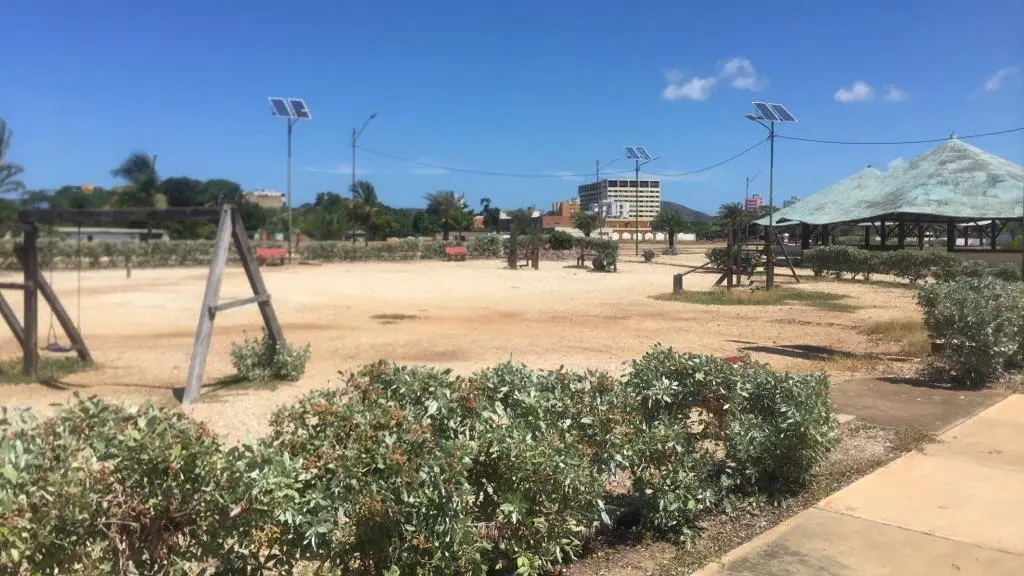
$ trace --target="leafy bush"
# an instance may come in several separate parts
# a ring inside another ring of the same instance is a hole
[[[502,256],[503,244],[501,236],[494,234],[478,237],[468,244],[468,249],[469,255],[474,258],[499,258]]]
[[[576,247],[582,250],[602,253],[613,252],[617,255],[620,247],[618,241],[609,239],[592,237],[574,237],[574,242]]]
[[[241,342],[232,344],[230,354],[232,364],[240,378],[248,382],[263,384],[276,381],[298,381],[304,373],[310,353],[310,344],[296,347],[286,344],[276,345],[265,331],[261,338],[246,338]]]
[[[724,272],[730,264],[729,259],[728,248],[723,247],[711,248],[705,252],[706,259],[711,262],[714,269]],[[761,254],[745,250],[742,250],[740,254],[740,263],[741,269],[740,273],[748,275],[752,274],[758,268],[763,265]]]
[[[179,410],[153,407],[130,408],[76,396],[75,402],[40,424],[11,422],[4,413],[0,421],[0,479],[0,572],[9,574],[30,573],[119,574],[195,573],[198,563],[224,554],[232,512],[238,504],[232,485],[235,479],[231,458],[207,427],[184,416]]]
[[[811,268],[816,276],[826,275],[840,279],[848,275],[855,280],[859,276],[868,279],[874,274],[887,274],[915,283],[930,276],[937,281],[951,281],[963,278],[977,278],[988,276],[1006,279],[1020,279],[1020,271],[1014,266],[990,267],[982,262],[965,260],[953,254],[943,252],[908,250],[899,250],[884,252],[872,251],[846,246],[829,246],[805,250],[802,259],[803,266]]]
[[[1000,266],[991,268],[988,270],[988,274],[995,279],[1011,282],[1020,282],[1022,279],[1022,270],[1019,265],[1009,264],[1005,264]]]
[[[550,233],[547,238],[547,247],[553,250],[568,250],[572,249],[575,243],[575,236],[567,232],[559,230],[555,230]]]
[[[924,311],[924,322],[932,340],[944,342],[938,361],[948,370],[955,381],[975,387],[982,387],[1006,368],[1024,365],[1024,287],[1018,282],[1007,282],[991,278],[971,278],[923,286],[918,289],[917,301]]]
[[[602,372],[535,371],[509,361],[464,378],[445,370],[377,363],[363,367],[340,386],[314,391],[272,415],[269,434],[256,444],[223,451],[205,428],[176,412],[148,407],[132,410],[86,401],[45,424],[15,430],[5,421],[0,432],[0,518],[0,568],[10,572],[77,573],[295,573],[301,563],[317,565],[322,572],[353,574],[546,574],[576,557],[597,529],[638,525],[687,539],[695,534],[703,513],[736,506],[799,485],[831,445],[836,429],[825,377],[779,374],[751,361],[737,366],[713,357],[679,353],[656,345],[619,379]],[[266,344],[252,340],[250,348],[264,353]]]
[[[662,255],[671,255],[673,256],[678,254],[678,251],[675,246],[671,246],[673,247],[666,247],[662,249]]]
[[[643,253],[644,262],[648,263],[652,262],[656,255],[653,249],[645,249]]]

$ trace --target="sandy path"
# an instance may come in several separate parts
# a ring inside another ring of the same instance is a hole
[[[499,261],[360,263],[265,268],[264,275],[288,341],[312,344],[312,358],[303,381],[273,390],[219,391],[189,410],[235,440],[261,431],[274,407],[309,390],[329,384],[337,373],[383,357],[399,362],[438,365],[466,372],[510,358],[541,368],[601,368],[614,371],[658,341],[691,352],[729,355],[748,345],[819,345],[846,351],[867,351],[875,346],[855,329],[868,320],[916,315],[911,291],[850,284],[808,284],[805,288],[847,293],[852,304],[865,307],[849,314],[798,306],[754,307],[711,307],[653,300],[649,296],[670,291],[672,274],[684,270],[667,264],[701,264],[704,258],[698,253],[659,258],[654,266],[625,261],[614,275],[566,268],[564,263],[542,262],[540,270],[505,271]],[[74,390],[109,397],[174,404],[172,390],[183,384],[206,274],[204,269],[135,270],[130,280],[120,271],[83,271],[82,329],[100,368],[69,377],[70,391],[36,385],[0,385],[0,402],[7,405],[28,405],[45,412],[51,403],[67,402]],[[228,352],[231,342],[260,332],[260,318],[255,306],[227,311],[218,316],[205,381],[232,375]],[[230,269],[223,284],[221,301],[248,296],[248,287],[241,269]],[[76,315],[75,272],[57,272],[54,283],[67,309]],[[813,362],[770,354],[754,354],[781,369],[815,369]],[[686,277],[686,289],[707,289],[716,277],[697,272]],[[11,358],[21,353],[9,332],[0,332],[0,355]],[[7,293],[13,307],[20,312],[21,300],[17,293]],[[48,316],[42,308],[40,332],[45,339]],[[408,315],[404,320],[374,319],[381,315]]]

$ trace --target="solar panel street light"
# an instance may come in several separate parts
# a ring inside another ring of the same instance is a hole
[[[635,204],[633,208],[634,212],[635,228],[634,238],[635,242],[635,255],[639,257],[639,168],[643,165],[657,160],[657,157],[652,157],[644,147],[640,146],[626,146],[625,148],[627,159],[633,159],[635,162]]]
[[[288,258],[290,263],[292,254],[292,197],[291,193],[292,149],[291,143],[293,126],[298,120],[311,120],[311,113],[303,99],[291,98],[270,97],[269,99],[272,109],[272,114],[277,117],[286,119],[287,125],[287,186],[288,226],[287,236],[288,244]]]
[[[762,125],[769,131],[770,153],[769,198],[768,208],[769,214],[769,225],[766,258],[766,287],[769,291],[774,285],[774,259],[773,246],[775,241],[773,184],[775,123],[796,123],[797,119],[784,105],[774,103],[752,102],[755,114],[745,114],[745,118]]]

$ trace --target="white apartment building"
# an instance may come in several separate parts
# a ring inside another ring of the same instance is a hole
[[[248,191],[244,193],[245,199],[264,208],[280,208],[284,206],[286,202],[286,198],[284,193],[271,190],[261,189],[257,190]]]
[[[609,203],[613,211],[623,207],[628,213],[628,217],[644,220],[652,220],[661,212],[660,180],[639,180],[639,187],[637,179],[621,180],[603,179],[598,182],[580,185],[578,191],[582,210],[597,211],[603,214],[605,203]]]

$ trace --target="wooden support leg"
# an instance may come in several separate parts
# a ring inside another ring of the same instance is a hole
[[[22,264],[24,273],[24,335],[22,348],[23,352],[23,376],[34,378],[37,373],[38,325],[38,293],[35,282],[39,274],[37,244],[39,229],[36,224],[30,224],[25,227],[24,236],[24,242],[22,250],[23,258]]]
[[[256,298],[267,297],[257,302],[267,332],[272,341],[279,346],[285,346],[286,342],[284,337],[266,287],[262,278],[259,267],[251,250],[240,213],[232,208],[232,233],[234,244],[254,295]]]
[[[189,405],[199,401],[205,366],[212,337],[214,311],[219,299],[219,293],[232,236],[232,216],[230,207],[224,206],[222,210],[215,241],[213,254],[196,332],[182,404]]]
[[[0,315],[10,329],[20,347],[24,348],[24,331],[19,320],[7,300],[0,293]]]

